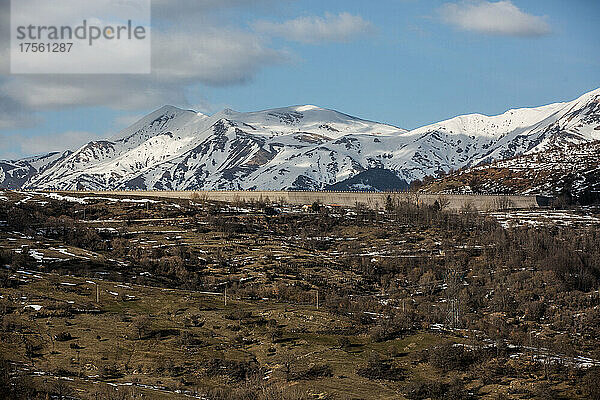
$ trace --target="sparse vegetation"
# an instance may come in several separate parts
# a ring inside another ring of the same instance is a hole
[[[26,202],[23,194],[7,192],[9,200],[0,202],[0,258],[7,267],[0,271],[0,397],[17,399],[53,396],[87,399],[178,398],[193,396],[216,399],[398,398],[400,393],[406,398],[598,398],[600,315],[600,232],[595,224],[501,226],[495,219],[467,207],[459,212],[449,212],[442,199],[433,207],[418,207],[390,197],[380,212],[359,204],[350,210],[319,204],[304,209],[265,201],[254,204],[219,204],[196,196],[191,202],[158,200],[148,208],[145,203],[87,199],[87,205],[34,196]]]

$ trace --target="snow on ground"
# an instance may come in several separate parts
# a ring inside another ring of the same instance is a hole
[[[70,252],[67,249],[63,248],[59,248],[51,247],[50,250],[56,251],[64,255],[71,257],[80,257]]]
[[[85,200],[104,200],[114,202],[140,203],[159,203],[162,202],[158,200],[144,199],[145,198],[140,199],[120,198],[98,197],[93,196],[91,197],[84,197]]]
[[[500,224],[505,228],[523,226],[527,225],[534,226],[557,225],[569,226],[579,224],[600,224],[600,217],[588,213],[584,214],[569,210],[537,210],[533,211],[517,211],[493,212],[488,214],[497,219]]]
[[[86,201],[84,199],[76,197],[63,195],[56,193],[50,193],[30,192],[33,194],[37,195],[42,196],[56,200],[63,201],[72,202],[82,204],[86,204]]]
[[[95,229],[99,232],[117,233],[119,231],[115,228],[111,227],[98,227]]]
[[[297,106],[244,113],[227,109],[210,116],[168,106],[155,111],[121,132],[109,141],[91,142],[54,163],[21,161],[38,171],[24,185],[28,188],[79,188],[83,185],[88,189],[129,189],[133,186],[159,190],[218,189],[321,189],[328,185],[352,177],[367,168],[377,165],[397,172],[400,177],[408,181],[444,170],[540,150],[557,141],[580,143],[600,139],[596,121],[587,117],[594,114],[600,90],[594,90],[573,101],[534,108],[510,110],[501,115],[491,117],[475,114],[461,116],[409,131],[392,126],[360,119],[334,111],[312,106]],[[245,164],[257,167],[244,169]],[[561,127],[556,134],[553,127]]]
[[[32,199],[33,196],[26,196],[26,197],[22,199],[15,203],[16,205],[23,204],[27,203],[30,199]]]
[[[37,250],[29,250],[29,255],[35,259],[38,263],[41,263],[45,261],[52,261],[59,260],[58,258],[50,257],[45,256],[41,251]]]
[[[64,201],[81,204],[87,204],[91,201],[96,200],[101,200],[113,202],[140,203],[140,204],[151,203],[159,203],[162,201],[142,198],[130,199],[132,198],[118,198],[94,196],[81,197],[77,197],[50,192],[16,192],[18,193],[22,193],[28,196],[17,203],[25,203],[33,198],[33,195],[41,196],[55,200]],[[47,202],[39,202],[39,204],[47,204]]]

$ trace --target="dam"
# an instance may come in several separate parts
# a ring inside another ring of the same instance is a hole
[[[359,205],[372,209],[380,209],[385,207],[388,198],[395,202],[406,202],[423,206],[435,205],[436,200],[444,209],[457,210],[468,208],[475,209],[479,211],[490,211],[512,209],[530,209],[548,206],[551,199],[543,196],[528,195],[435,194],[410,192],[352,192],[330,191],[243,191],[239,190],[227,191],[142,191],[51,191],[58,193],[121,196],[150,197],[177,199],[199,199],[228,202],[255,202],[262,201],[298,205],[312,204],[316,202],[326,205],[337,205],[347,207],[354,207]]]

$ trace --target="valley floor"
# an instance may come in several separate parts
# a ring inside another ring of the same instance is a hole
[[[458,213],[400,202],[380,212],[361,208],[302,207],[257,202],[231,204],[201,200],[83,196],[58,198],[42,194],[3,192],[0,199],[0,257],[5,266],[0,273],[0,398],[146,399],[327,399],[600,398],[600,292],[600,219],[594,210],[536,212],[514,211],[487,215],[468,210]]]

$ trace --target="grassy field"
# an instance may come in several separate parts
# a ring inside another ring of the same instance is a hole
[[[22,277],[30,282],[13,291],[3,291],[3,298],[20,298],[25,305],[4,323],[15,323],[15,331],[2,341],[2,353],[14,355],[12,360],[44,373],[36,379],[51,382],[60,377],[73,379],[74,390],[82,397],[91,397],[96,387],[89,382],[114,383],[145,394],[149,398],[185,398],[175,393],[179,390],[198,396],[254,373],[258,378],[284,381],[283,387],[298,388],[304,393],[342,398],[397,398],[406,382],[372,381],[357,374],[358,369],[367,365],[370,357],[395,355],[393,363],[415,379],[433,372],[410,361],[421,350],[449,339],[440,334],[420,333],[382,343],[372,343],[366,334],[323,333],[324,329],[330,332],[352,330],[352,321],[309,306],[292,306],[267,300],[251,302],[231,299],[224,305],[224,296],[201,294],[182,290],[123,285],[108,281],[97,281],[100,291],[100,303],[95,302],[95,287],[84,279],[46,274],[35,277],[26,274]],[[327,365],[332,369],[321,377],[287,382],[319,365]],[[28,343],[42,341],[45,353],[26,357]],[[210,360],[224,360],[216,372]],[[288,372],[285,365],[292,360],[293,365]]]
[[[42,194],[5,192],[0,248],[5,267],[0,276],[2,390],[15,398],[138,399],[327,399],[598,398],[598,307],[600,296],[594,285],[547,269],[543,250],[529,250],[533,243],[544,243],[553,254],[569,250],[556,243],[575,244],[575,252],[589,244],[566,239],[570,233],[554,226],[547,227],[558,243],[525,228],[504,228],[493,219],[469,210],[456,214],[399,204],[385,211],[318,207],[309,210],[283,205],[152,200],[147,202],[115,198],[49,198]],[[568,228],[579,238],[587,236],[589,227]]]

